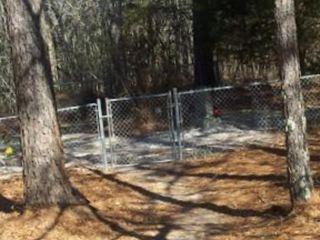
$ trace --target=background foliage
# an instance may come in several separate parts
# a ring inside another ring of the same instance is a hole
[[[218,1],[200,0],[196,2],[189,0],[63,0],[56,1],[47,0],[45,9],[52,39],[50,54],[55,80],[55,86],[59,105],[81,104],[94,101],[97,96],[115,97],[119,96],[163,92],[175,87],[185,89],[194,87],[194,40],[193,36],[194,18],[194,11],[199,11],[208,28],[202,31],[208,31],[206,44],[210,44],[214,60],[218,67],[221,84],[242,84],[250,81],[274,79],[278,77],[275,31],[273,11],[273,0],[258,1],[252,0],[245,1],[231,0]],[[315,73],[320,71],[319,58],[320,2],[316,0],[296,0],[301,63],[303,74]],[[9,49],[5,32],[4,11],[2,4],[0,4],[0,77],[0,100],[1,112],[14,111],[14,94],[8,54]]]

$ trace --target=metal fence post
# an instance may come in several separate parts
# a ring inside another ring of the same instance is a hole
[[[170,90],[168,93],[167,105],[169,126],[169,130],[170,138],[172,146],[172,157],[174,160],[177,159],[177,151],[175,137],[175,126],[174,109],[175,109],[174,106],[172,97],[172,93]]]
[[[99,129],[101,145],[102,150],[101,155],[102,160],[104,163],[107,168],[108,166],[106,151],[106,147],[105,138],[104,127],[103,118],[102,107],[101,100],[99,99],[97,99],[98,113],[99,125]]]
[[[105,98],[106,109],[108,125],[108,134],[109,142],[110,154],[111,164],[113,168],[115,163],[114,160],[114,155],[112,139],[114,136],[113,127],[112,110],[110,105],[111,103],[108,98]]]
[[[97,130],[98,136],[97,136],[100,141],[101,138],[100,120],[99,113],[99,106],[98,102],[99,100],[97,99],[95,110],[96,122],[97,126]]]
[[[181,118],[180,103],[177,89],[175,87],[173,90],[174,112],[174,116],[176,137],[175,140],[177,143],[178,150],[178,154],[177,158],[178,160],[182,160],[182,150],[181,131]]]

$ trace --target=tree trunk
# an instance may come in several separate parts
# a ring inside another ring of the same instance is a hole
[[[46,1],[46,5],[44,10],[42,11],[45,11],[44,16],[41,20],[45,21],[42,25],[41,23],[42,29],[42,34],[46,44],[46,50],[48,53],[49,58],[50,62],[52,75],[53,83],[58,83],[59,79],[58,65],[56,51],[54,43],[53,31],[52,30],[53,25],[53,21],[50,17],[54,14],[51,14],[52,10],[51,3],[50,1]]]
[[[210,31],[211,27],[209,23],[210,15],[210,9],[209,11],[210,4],[210,0],[193,0],[193,29],[194,51],[194,68],[195,86],[198,87],[210,86],[213,87],[218,85],[219,81],[218,76],[215,75],[215,68],[217,68],[217,61],[214,61],[213,56],[213,47],[212,38],[210,35]]]
[[[303,98],[300,81],[300,66],[298,52],[297,34],[295,17],[294,0],[276,0],[275,14],[277,26],[277,34],[279,42],[280,66],[281,78],[283,82],[284,112],[287,120],[286,127],[287,160],[288,164],[288,176],[291,199],[293,206],[298,203],[306,202],[310,199],[313,187],[313,183],[310,171],[309,162],[310,158],[306,138],[306,123],[304,103]]]
[[[48,53],[46,49],[46,40],[44,35],[42,29],[46,29],[45,24],[43,8],[44,1],[40,0],[5,0],[7,20],[7,24],[11,48],[11,58],[13,69],[17,100],[18,111],[21,127],[21,135],[23,159],[23,169],[24,195],[27,206],[67,205],[80,203],[80,200],[73,190],[64,169],[64,156],[54,99],[52,85],[52,75]]]
[[[218,72],[218,60],[214,61],[213,54],[213,43],[214,39],[211,35],[210,15],[212,14],[211,9],[211,0],[193,0],[193,33],[194,55],[194,85],[196,88],[203,87],[215,87],[219,85],[219,81],[218,76],[214,74]],[[208,123],[208,119],[211,119],[212,113],[212,109],[214,108],[211,94],[209,92],[201,95],[199,101],[202,103],[192,103],[198,107],[195,110],[195,114],[197,117],[195,120],[194,125],[201,128],[205,129],[210,127],[211,123]]]

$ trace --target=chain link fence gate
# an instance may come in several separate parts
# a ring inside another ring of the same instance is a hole
[[[172,104],[172,96],[170,92],[165,94],[153,95],[138,97],[114,99],[106,99],[106,106],[105,115],[101,115],[100,125],[103,130],[101,133],[102,140],[105,136],[105,141],[102,141],[102,146],[107,150],[103,152],[103,157],[107,165],[116,166],[127,166],[139,164],[166,161],[172,160],[175,156],[176,147],[174,141],[176,134],[173,133],[174,129],[173,122],[174,112],[173,114],[174,107]],[[98,101],[98,105],[102,103]]]
[[[213,153],[233,150],[237,148],[246,147],[262,144],[272,145],[276,137],[283,136],[285,121],[283,114],[282,85],[280,81],[263,83],[255,83],[244,86],[229,86],[180,92],[174,89],[171,93],[131,98],[107,99],[106,104],[105,116],[102,115],[102,140],[103,155],[106,164],[113,166],[124,166],[163,161],[206,157]],[[301,83],[305,101],[307,119],[309,128],[319,127],[320,113],[320,75],[302,77]]]

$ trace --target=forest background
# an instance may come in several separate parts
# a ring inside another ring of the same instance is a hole
[[[46,16],[51,28],[47,29],[48,39],[47,46],[49,50],[54,78],[54,85],[58,106],[80,105],[95,101],[95,98],[106,96],[110,98],[166,92],[175,87],[179,89],[190,89],[208,86],[229,85],[243,85],[255,81],[265,81],[278,79],[276,33],[273,13],[274,7],[274,0],[257,1],[253,0],[244,1],[232,0],[217,1],[213,0],[123,0],[62,0],[58,1],[48,0],[45,7]],[[320,37],[320,2],[316,0],[296,1],[296,15],[298,27],[299,48],[302,76],[320,72]],[[3,7],[0,2],[0,76],[0,115],[8,115],[15,112],[15,99],[9,53],[8,41]]]

